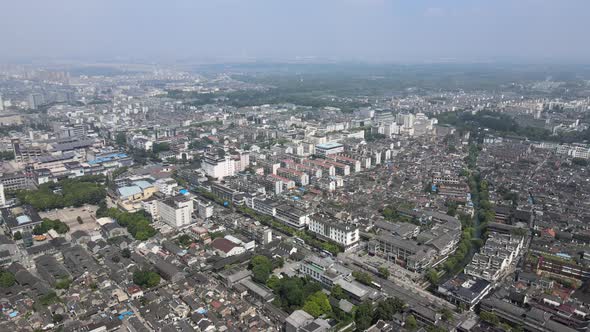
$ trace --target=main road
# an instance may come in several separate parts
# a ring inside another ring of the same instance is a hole
[[[373,269],[368,267],[361,262],[357,261],[345,254],[341,254],[337,257],[342,260],[348,267],[366,272],[371,273],[374,280],[381,285],[382,289],[388,294],[402,299],[411,306],[421,306],[438,312],[444,308],[452,310],[456,310],[456,306],[445,300],[435,296],[428,292],[422,289],[417,285],[398,279],[394,282],[388,279],[384,279],[377,275]]]

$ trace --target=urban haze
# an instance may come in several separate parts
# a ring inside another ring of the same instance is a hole
[[[0,1],[0,331],[141,332],[145,331],[426,332],[590,332],[590,29],[590,2],[581,0],[346,0],[74,1]]]

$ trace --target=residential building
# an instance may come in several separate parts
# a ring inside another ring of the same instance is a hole
[[[327,142],[329,143],[317,144],[315,150],[317,155],[322,156],[324,157],[328,155],[341,153],[344,152],[344,145],[343,145],[339,143],[331,142]]]
[[[42,220],[36,210],[32,206],[26,205],[10,208],[5,208],[0,210],[0,214],[3,222],[8,228],[8,229],[13,236],[16,232],[20,232],[22,234],[25,232],[31,232],[35,226],[41,224]]]
[[[295,310],[285,321],[285,332],[321,332],[328,331],[331,327],[329,323],[325,320],[320,318],[316,319],[312,316],[306,312],[302,310]]]
[[[192,214],[194,209],[193,200],[189,197],[183,195],[179,195],[158,201],[158,212],[162,221],[169,225],[177,228],[186,226],[192,223]]]
[[[15,172],[17,173],[3,174],[0,181],[4,186],[5,191],[12,191],[16,190],[29,189],[29,181],[24,173],[20,172]]]
[[[373,255],[378,255],[405,267],[410,270],[419,272],[425,270],[431,266],[435,261],[437,254],[436,250],[427,246],[421,246],[413,240],[403,238],[397,235],[379,235],[369,242],[369,253]]]
[[[223,258],[242,254],[246,251],[245,248],[227,239],[223,238],[217,238],[212,241],[210,245],[214,249],[217,254]]]
[[[485,244],[480,250],[480,252],[474,255],[471,262],[465,268],[465,273],[477,277],[493,282],[499,279],[509,266],[514,262],[520,251],[523,245],[524,237],[510,234],[504,234],[491,232]]]
[[[359,236],[359,231],[358,227],[353,225],[339,222],[326,216],[318,215],[314,215],[309,218],[308,230],[313,233],[318,235],[320,237],[336,243],[342,246],[347,250],[352,248],[358,245],[360,239]]]
[[[6,204],[6,199],[5,194],[4,185],[1,181],[0,183],[0,208],[5,206]]]
[[[461,305],[468,310],[472,310],[492,289],[492,285],[489,281],[463,274],[460,274],[455,277],[450,279],[446,282],[438,287],[438,292],[447,298],[451,302],[457,305]]]

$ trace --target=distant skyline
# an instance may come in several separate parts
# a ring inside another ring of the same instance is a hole
[[[588,35],[590,28],[590,1],[586,0],[283,0],[176,0],[166,1],[144,0],[0,0],[0,61],[36,58],[137,59],[156,61],[192,60],[217,61],[277,60],[314,58],[341,61],[396,62],[465,61],[487,61],[501,59],[532,61],[588,63],[590,58]]]

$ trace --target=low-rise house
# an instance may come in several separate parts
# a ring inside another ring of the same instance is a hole
[[[459,274],[438,287],[438,292],[446,297],[449,301],[458,305],[462,305],[466,309],[471,310],[492,290],[492,284],[488,281],[483,279],[477,278],[463,274]]]
[[[228,257],[241,254],[245,252],[245,248],[231,241],[224,238],[217,238],[211,242],[211,246],[216,252],[219,256],[224,257]]]
[[[25,205],[16,207],[1,209],[0,212],[0,216],[2,220],[12,235],[18,232],[22,234],[25,232],[31,232],[34,227],[42,223],[42,219],[37,212],[32,206],[28,205]]]

